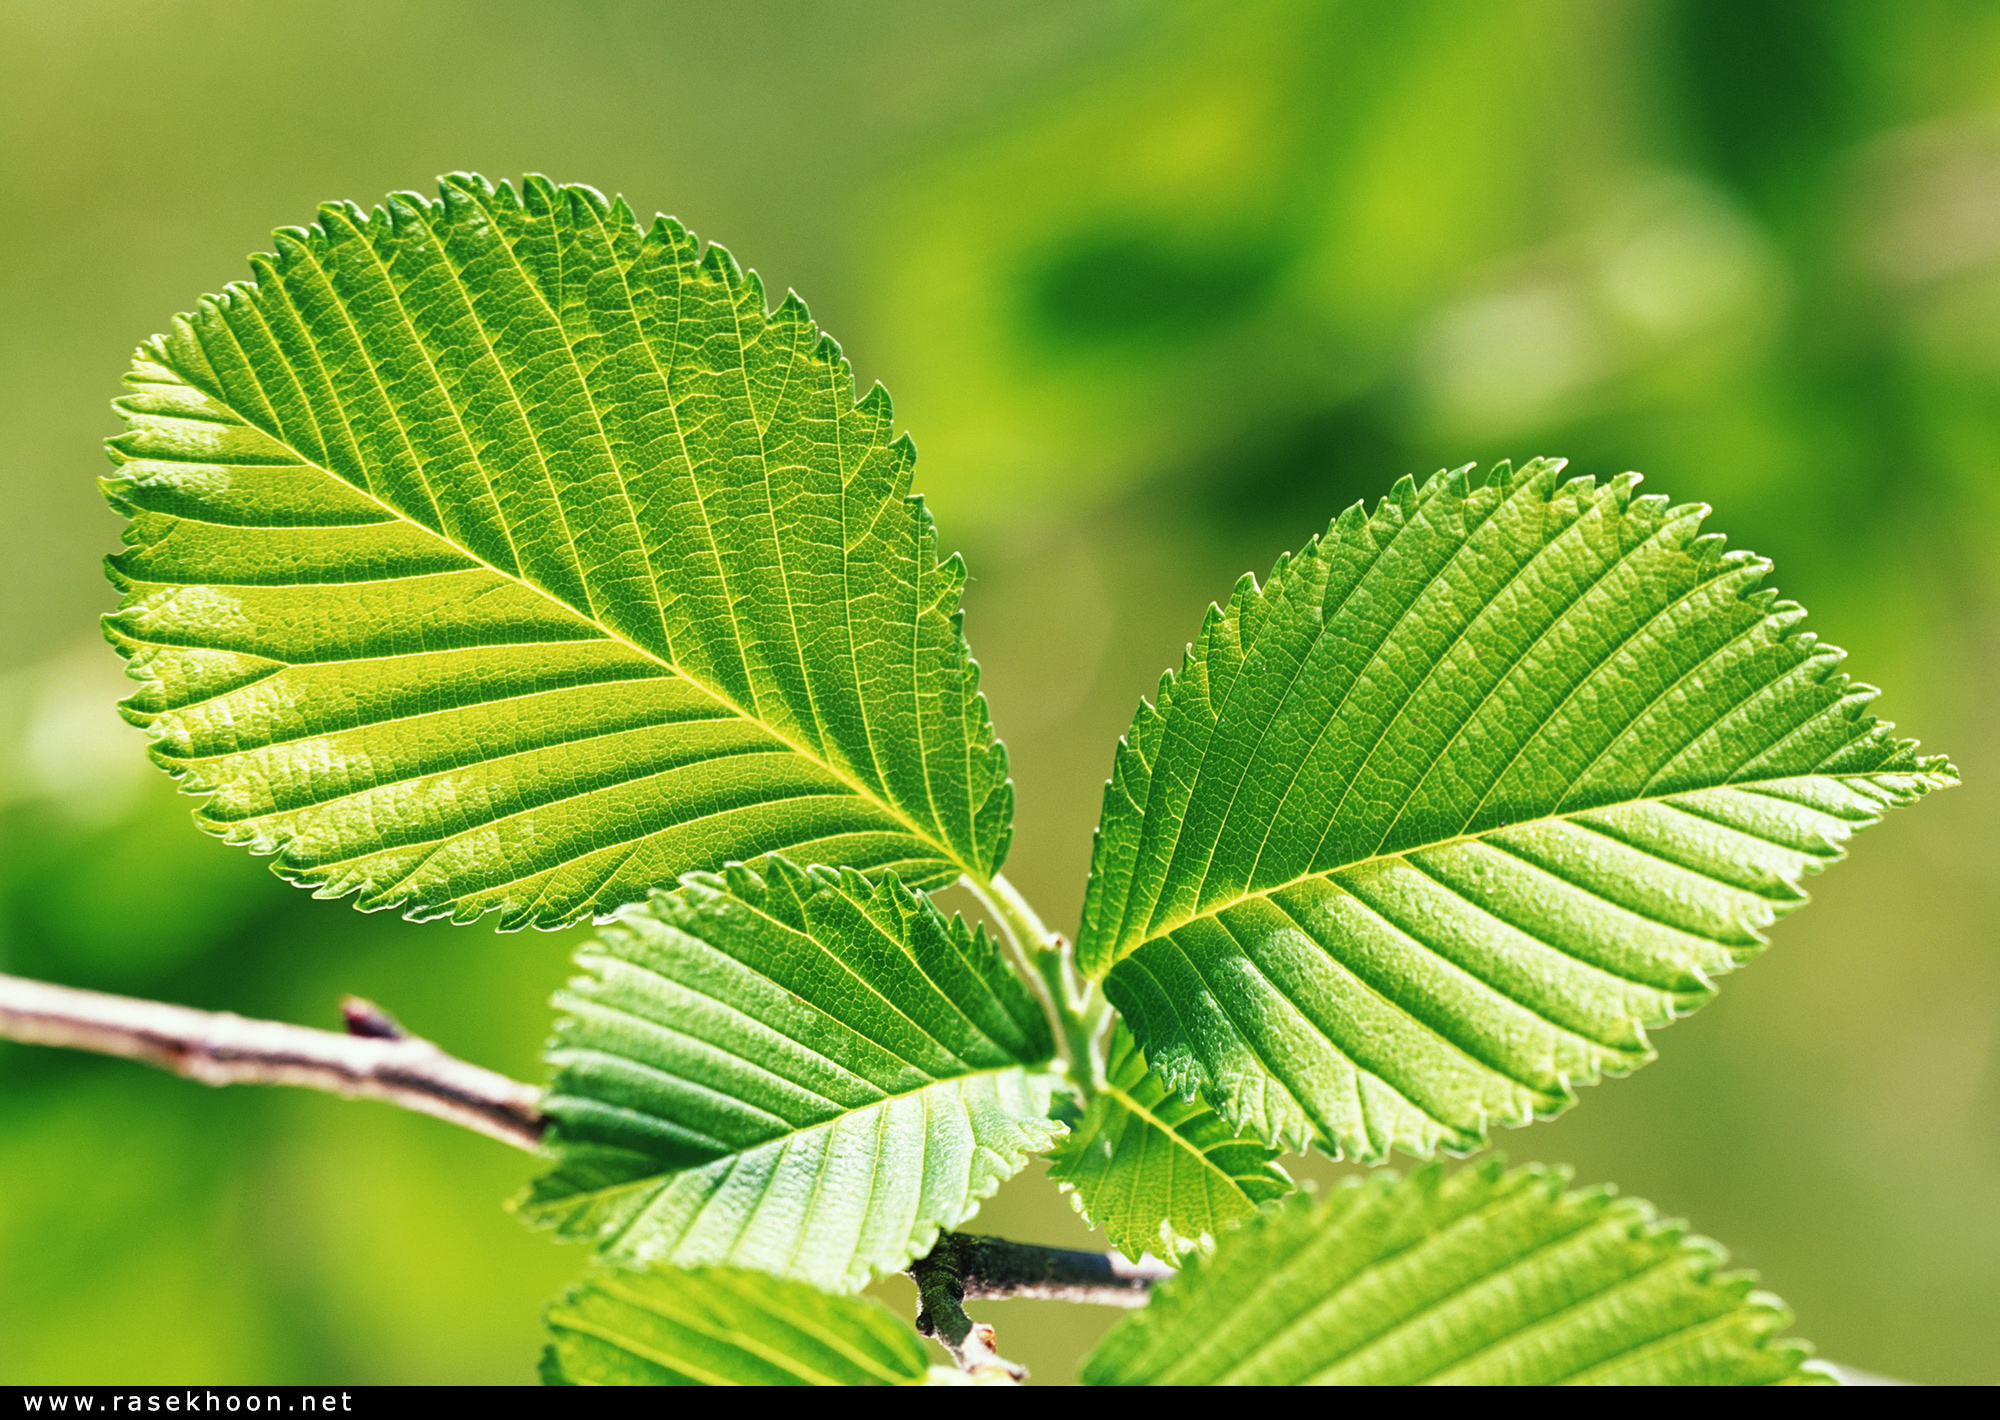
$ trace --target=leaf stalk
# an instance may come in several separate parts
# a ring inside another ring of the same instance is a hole
[[[1065,1057],[1070,1082],[1087,1100],[1105,1088],[1106,1072],[1103,1043],[1111,1014],[1096,985],[1076,972],[1071,943],[1047,927],[1024,896],[1002,874],[983,881],[968,875],[960,879],[997,923],[1021,970],[1041,1001]]]

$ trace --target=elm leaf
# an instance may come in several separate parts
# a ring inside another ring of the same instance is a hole
[[[959,625],[960,562],[940,559],[930,515],[908,489],[915,456],[880,385],[856,401],[850,367],[794,295],[767,311],[762,283],[668,218],[642,229],[624,202],[530,177],[518,192],[463,173],[444,180],[438,200],[400,193],[375,212],[329,203],[311,228],[278,231],[275,254],[139,350],[106,494],[132,521],[109,571],[125,597],[106,629],[143,686],[124,706],[214,833],[268,855],[291,881],[419,918],[500,913],[504,927],[560,925],[637,901],[683,874],[779,852],[935,885],[996,871],[1009,837],[1012,792]]]
[[[1272,1151],[1255,1138],[1232,1131],[1204,1101],[1181,1099],[1148,1064],[1123,1022],[1115,1027],[1108,1054],[1106,1082],[1051,1157],[1049,1177],[1067,1191],[1087,1222],[1104,1228],[1112,1245],[1133,1259],[1149,1252],[1171,1263],[1187,1251],[1211,1246],[1226,1227],[1295,1187]]]
[[[926,1384],[931,1374],[925,1347],[914,1331],[874,1299],[832,1296],[806,1285],[747,1270],[722,1268],[604,1268],[551,1305],[545,1319],[552,1338],[541,1363],[544,1382],[559,1385],[668,1385],[905,1386]]]
[[[1692,1010],[1714,993],[1714,978],[1758,954],[1766,927],[1804,901],[1801,879],[1838,857],[1851,834],[1957,776],[1865,712],[1875,692],[1836,672],[1842,654],[1801,629],[1802,608],[1758,587],[1770,564],[1699,530],[1706,508],[1633,495],[1638,475],[1561,481],[1561,462],[1539,461],[1477,481],[1468,468],[1398,485],[1370,516],[1358,504],[1260,586],[1246,577],[1121,743],[1105,797],[1078,950],[1170,1088],[1203,1091],[1229,1124],[1272,1142],[1360,1157],[1478,1148],[1491,1128],[1555,1114],[1573,1102],[1572,1088],[1651,1059],[1646,1030]]]
[[[1537,1166],[1508,1171],[1493,1161],[1448,1175],[1434,1165],[1404,1180],[1387,1171],[1347,1181],[1321,1201],[1298,1197],[1228,1233],[1213,1255],[1192,1257],[1181,1274],[1158,1285],[1148,1306],[1111,1331],[1083,1365],[1088,1384],[1280,1385],[1827,1384],[1831,1377],[1803,1366],[1811,1349],[1776,1337],[1791,1319],[1779,1299],[1754,1290],[1750,1274],[1723,1272],[1724,1249],[1656,1218],[1648,1205],[1601,1190],[1565,1191],[1566,1174]]]
[[[1057,1077],[1045,1068],[1055,1049],[1046,1017],[992,940],[890,877],[872,884],[853,870],[802,869],[773,856],[762,874],[734,865],[723,876],[689,875],[678,890],[626,911],[578,956],[587,973],[559,995],[553,1082],[543,1103],[558,1164],[517,1205],[528,1219],[589,1240],[615,1258],[675,1265],[752,1267],[836,1291],[854,1290],[928,1252],[940,1231],[963,1223],[998,1185],[1062,1136],[1062,1126],[1047,1117]]]

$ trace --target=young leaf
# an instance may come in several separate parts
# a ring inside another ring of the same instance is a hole
[[[1347,1183],[1316,1204],[1302,1197],[1252,1219],[1158,1288],[1149,1306],[1112,1330],[1083,1365],[1089,1384],[1824,1384],[1830,1378],[1801,1368],[1810,1348],[1773,1337],[1791,1318],[1777,1298],[1753,1291],[1750,1274],[1718,1272],[1727,1255],[1719,1246],[1654,1220],[1650,1206],[1600,1190],[1564,1192],[1565,1173],[1533,1166],[1507,1172],[1493,1162],[1448,1175],[1434,1165],[1403,1181],[1385,1172]]]
[[[1293,1189],[1292,1180],[1275,1161],[1277,1154],[1254,1138],[1233,1132],[1205,1102],[1181,1100],[1150,1067],[1122,1021],[1114,1030],[1107,1069],[1108,1081],[1051,1157],[1049,1176],[1067,1191],[1088,1223],[1104,1228],[1112,1245],[1134,1259],[1149,1251],[1170,1262],[1188,1250],[1209,1246],[1227,1225]]]
[[[830,1296],[810,1286],[752,1271],[723,1268],[688,1270],[661,1268],[603,1270],[553,1304],[545,1317],[553,1338],[541,1362],[544,1382],[562,1385],[753,1385],[904,1386],[924,1384],[930,1375],[926,1347],[911,1329],[874,1299]]]
[[[416,917],[502,915],[503,926],[556,925],[632,902],[682,873],[775,853],[898,873],[921,886],[994,871],[1006,849],[1012,792],[959,627],[960,562],[940,562],[930,516],[908,490],[914,452],[879,385],[856,403],[849,366],[794,296],[769,313],[760,281],[664,217],[643,233],[624,203],[531,177],[519,192],[462,174],[443,181],[440,201],[403,193],[370,216],[351,204],[325,206],[315,227],[277,232],[277,254],[139,351],[107,496],[133,520],[110,573],[126,597],[107,629],[144,686],[125,706],[216,833],[268,854],[291,880]]]
[[[763,876],[733,865],[722,878],[701,875],[633,910],[578,955],[589,973],[556,998],[564,1012],[550,1053],[556,1073],[544,1106],[559,1164],[520,1204],[527,1216],[636,1260],[750,1266],[833,1290],[853,1290],[921,1255],[1063,1130],[1047,1117],[1055,1076],[1037,1069],[1054,1054],[1047,1020],[990,939],[890,878],[873,885],[852,871],[804,870],[773,856]]]
[[[1122,743],[1105,800],[1078,949],[1171,1087],[1204,1089],[1228,1121],[1272,1140],[1373,1159],[1389,1149],[1475,1148],[1491,1127],[1564,1109],[1575,1086],[1650,1059],[1646,1028],[1692,1010],[1764,943],[1760,930],[1805,900],[1799,883],[1884,812],[1956,777],[1864,712],[1874,692],[1835,673],[1842,654],[1799,629],[1803,610],[1757,587],[1769,564],[1697,531],[1706,509],[1633,496],[1637,475],[1559,483],[1560,462],[1538,461],[1475,487],[1466,470],[1401,484],[1369,517],[1357,505],[1259,587],[1247,577]]]

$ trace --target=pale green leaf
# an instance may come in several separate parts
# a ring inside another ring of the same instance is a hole
[[[758,278],[664,217],[643,233],[624,203],[531,177],[518,193],[460,174],[432,201],[400,194],[370,216],[351,204],[325,206],[315,227],[278,232],[276,254],[140,350],[107,495],[133,519],[111,574],[126,596],[107,628],[144,686],[125,706],[216,833],[276,857],[284,876],[364,906],[467,919],[498,909],[506,926],[559,924],[634,901],[683,873],[773,853],[897,872],[920,886],[991,873],[1005,853],[1012,792],[959,627],[960,562],[940,562],[930,516],[908,490],[914,453],[879,385],[857,403],[848,364],[794,296],[769,313]]]
[[[541,1363],[545,1383],[573,1385],[735,1385],[904,1386],[926,1384],[930,1369],[925,1346],[911,1328],[874,1299],[831,1296],[808,1285],[753,1271],[724,1268],[689,1270],[661,1268],[603,1270],[553,1304],[545,1316],[552,1338]]]
[[[1774,1337],[1791,1319],[1778,1299],[1753,1291],[1750,1274],[1720,1272],[1727,1255],[1719,1246],[1656,1220],[1649,1205],[1599,1190],[1564,1192],[1565,1173],[1534,1167],[1505,1172],[1496,1161],[1448,1175],[1434,1165],[1403,1181],[1386,1172],[1347,1182],[1322,1200],[1295,1199],[1232,1230],[1213,1255],[1192,1257],[1182,1274],[1159,1285],[1149,1306],[1111,1331],[1084,1364],[1090,1384],[1825,1384],[1825,1375],[1800,1368],[1810,1348]]]
[[[1197,1247],[1209,1247],[1226,1226],[1294,1188],[1290,1178],[1275,1161],[1278,1152],[1229,1128],[1204,1101],[1180,1099],[1150,1067],[1122,1021],[1114,1030],[1107,1065],[1107,1082],[1051,1157],[1049,1176],[1066,1190],[1091,1226],[1104,1228],[1112,1245],[1134,1259],[1149,1251],[1168,1262]]]
[[[596,1241],[617,1256],[682,1265],[744,1265],[843,1291],[904,1267],[1063,1131],[1047,1116],[1055,1077],[1041,1068],[1054,1054],[1047,1019],[990,939],[890,878],[873,885],[852,871],[802,870],[774,856],[762,876],[735,865],[722,878],[691,874],[676,891],[629,910],[578,958],[589,973],[556,998],[563,1012],[550,1053],[556,1074],[544,1104],[560,1164],[520,1204],[529,1218]]]
[[[1271,1140],[1362,1156],[1477,1147],[1490,1127],[1553,1114],[1572,1102],[1571,1088],[1650,1059],[1646,1029],[1692,1010],[1714,992],[1713,978],[1757,954],[1765,927],[1804,901],[1801,879],[1838,856],[1849,835],[1956,775],[1864,712],[1875,692],[1836,673],[1842,654],[1800,629],[1803,610],[1757,587],[1769,564],[1698,531],[1706,509],[1633,496],[1638,476],[1560,482],[1561,463],[1539,461],[1479,483],[1464,470],[1398,486],[1370,517],[1357,505],[1260,586],[1247,577],[1122,743],[1105,801],[1078,950],[1170,1085],[1204,1090],[1229,1122]]]

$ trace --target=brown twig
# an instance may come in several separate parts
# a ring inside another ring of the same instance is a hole
[[[908,1269],[919,1290],[918,1330],[943,1344],[961,1370],[977,1381],[1003,1384],[1024,1379],[1028,1371],[998,1354],[993,1326],[972,1321],[962,1306],[967,1299],[1028,1298],[1133,1307],[1145,1305],[1153,1283],[1171,1271],[1154,1262],[1131,1263],[1120,1254],[1074,1251],[967,1234],[944,1233],[929,1254]]]
[[[546,1126],[538,1089],[450,1056],[428,1041],[409,1036],[385,1011],[355,997],[343,1003],[347,1034],[75,989],[0,974],[0,1039],[85,1050],[142,1061],[209,1085],[252,1084],[290,1085],[385,1101],[466,1127],[526,1150],[536,1151]]]
[[[282,1084],[377,1099],[438,1117],[530,1151],[537,1150],[546,1124],[537,1089],[447,1055],[432,1043],[409,1035],[385,1010],[355,996],[341,1002],[346,1034],[82,990],[0,974],[0,1039],[92,1051],[146,1062],[207,1085]],[[1006,1385],[1026,1378],[1026,1369],[998,1354],[993,1328],[966,1316],[966,1299],[1029,1298],[1134,1307],[1146,1304],[1151,1284],[1170,1271],[1155,1263],[1132,1264],[1119,1254],[1072,1251],[967,1234],[943,1233],[929,1254],[908,1268],[920,1291],[917,1330],[942,1342],[968,1380]]]

